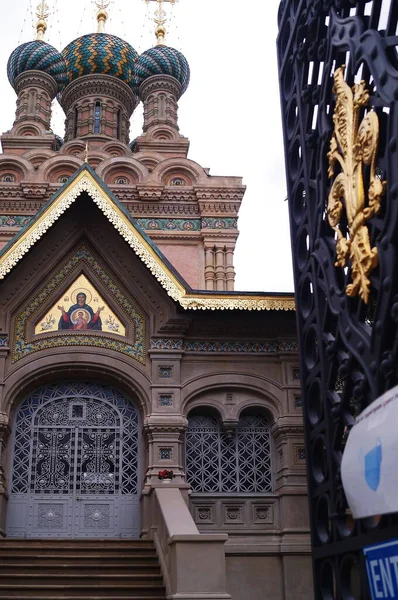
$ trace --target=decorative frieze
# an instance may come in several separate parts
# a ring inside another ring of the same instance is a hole
[[[213,218],[211,217],[201,218],[201,223],[202,229],[237,229],[237,218],[235,217]]]
[[[199,219],[167,219],[157,218],[153,219],[137,218],[136,221],[140,226],[146,230],[151,231],[200,231],[201,227],[200,228],[201,223]]]
[[[19,227],[23,227],[29,224],[32,218],[31,216],[19,215],[0,215],[0,227],[13,227],[11,228]]]
[[[260,342],[238,341],[231,340],[225,341],[207,340],[186,340],[171,338],[152,338],[150,344],[150,350],[175,350],[187,352],[224,353],[224,352],[239,353],[263,353],[267,354],[290,353],[298,353],[298,345],[296,341],[292,340],[284,340],[273,342]]]
[[[257,496],[247,496],[237,499],[218,495],[205,499],[193,494],[191,497],[192,513],[195,521],[199,529],[203,531],[216,529],[225,531],[237,529],[242,530],[247,532],[254,531],[258,532],[261,528],[267,529],[271,529],[276,525],[277,505],[277,501],[267,498],[260,498]]]
[[[177,350],[181,351],[183,348],[183,340],[179,339],[169,338],[152,338],[150,342],[150,350]]]

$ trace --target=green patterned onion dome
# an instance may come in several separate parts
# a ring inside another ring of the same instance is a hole
[[[188,63],[183,54],[174,48],[163,45],[158,45],[143,52],[136,61],[134,65],[133,90],[138,94],[139,87],[146,79],[154,75],[168,75],[173,77],[178,80],[182,87],[181,95],[185,92],[188,86],[190,78],[190,71]]]
[[[23,44],[17,47],[12,53],[9,58],[7,66],[7,73],[11,86],[15,88],[15,80],[21,74],[27,71],[35,70],[45,72],[55,80],[58,85],[58,91],[61,91],[67,83],[67,74],[65,62],[63,56],[52,46],[40,40],[35,40]]]
[[[113,76],[123,81],[131,87],[134,62],[138,58],[138,53],[127,42],[116,36],[103,33],[93,33],[78,38],[66,46],[62,53],[66,63],[69,80],[70,82],[82,76],[90,74],[104,74]]]

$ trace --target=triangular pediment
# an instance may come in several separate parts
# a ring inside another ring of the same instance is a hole
[[[74,203],[84,192],[88,196],[139,258],[172,299],[186,309],[239,310],[294,310],[294,300],[291,294],[268,294],[216,292],[198,291],[192,290],[189,286],[110,191],[89,166],[85,164],[76,173],[46,204],[31,222],[20,231],[0,252],[0,279],[4,279],[8,273],[12,270]]]

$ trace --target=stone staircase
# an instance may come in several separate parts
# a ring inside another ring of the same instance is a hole
[[[12,600],[124,600],[128,598],[136,600],[165,600],[166,595],[162,576],[153,542],[145,540],[42,540],[2,539],[0,543],[0,597]]]

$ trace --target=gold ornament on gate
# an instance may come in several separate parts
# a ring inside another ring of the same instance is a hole
[[[350,258],[352,283],[347,284],[346,291],[348,296],[360,296],[365,303],[369,302],[370,286],[369,274],[378,265],[378,252],[376,247],[371,248],[368,228],[366,222],[379,212],[386,183],[376,176],[376,158],[379,136],[379,121],[375,110],[370,110],[360,123],[360,110],[368,104],[369,96],[364,80],[350,88],[344,79],[344,66],[335,70],[333,91],[336,96],[336,104],[333,116],[334,130],[328,154],[329,165],[328,176],[334,178],[336,162],[341,170],[334,179],[329,195],[327,212],[329,224],[337,234],[335,266],[345,267]],[[364,187],[363,165],[370,165],[370,181],[366,196]],[[342,233],[341,226],[344,208],[347,225],[347,237]]]

